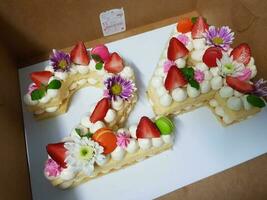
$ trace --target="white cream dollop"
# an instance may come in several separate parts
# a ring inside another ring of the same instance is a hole
[[[177,87],[179,88],[174,88],[176,89],[172,90],[172,97],[175,101],[179,102],[184,101],[187,97],[187,93],[184,89]]]
[[[172,102],[172,97],[167,93],[163,95],[160,97],[160,103],[161,105],[166,107],[170,105]]]
[[[200,92],[200,90],[198,90],[190,85],[189,83],[187,86],[187,92],[189,97],[194,98],[198,96],[199,96]]]
[[[64,168],[60,175],[60,178],[64,180],[70,180],[74,178],[76,174],[76,170],[70,167],[69,167],[65,169]]]
[[[59,107],[57,106],[52,106],[54,107],[49,107],[45,109],[46,112],[51,113],[57,111]]]
[[[199,50],[204,49],[206,45],[206,41],[205,38],[201,38],[199,39],[193,39],[193,45],[194,49]]]
[[[144,150],[148,150],[152,145],[151,139],[143,138],[139,138],[138,141],[138,143],[141,149]]]
[[[205,50],[193,50],[191,56],[191,57],[194,61],[201,62],[202,62],[202,58],[205,52]]]
[[[167,91],[164,86],[161,86],[157,88],[156,92],[159,97],[160,97],[167,93]]]
[[[154,76],[151,81],[152,86],[157,89],[159,87],[163,85],[163,81],[162,77],[156,76]]]
[[[44,104],[48,103],[51,99],[52,98],[48,95],[46,95],[42,97],[39,101],[40,103]]]
[[[104,119],[106,121],[104,122],[110,123],[114,121],[116,117],[116,111],[115,111],[112,109],[108,109],[108,110]]]
[[[138,138],[136,136],[136,132],[137,126],[135,123],[133,126],[132,124],[129,128],[129,131],[132,138]]]
[[[211,87],[210,82],[206,80],[205,80],[201,83],[200,84],[200,89],[201,93],[206,93],[210,91]]]
[[[26,94],[25,96],[24,94],[24,100],[25,104],[33,106],[38,104],[38,100],[33,100],[31,99],[31,95],[30,94]]]
[[[189,41],[186,46],[187,49],[191,52],[192,51],[194,47],[193,46],[193,42],[191,41]]]
[[[98,121],[94,123],[93,124],[90,128],[90,132],[94,133],[101,128],[105,127],[105,125],[102,121]]]
[[[117,97],[116,100],[112,99],[111,104],[111,105],[114,110],[118,110],[117,111],[122,109],[123,105],[123,100],[119,97]]]
[[[234,91],[231,87],[227,86],[223,86],[220,90],[219,93],[222,98],[228,98],[232,96],[233,96],[234,92]]]
[[[175,60],[175,62],[178,68],[184,68],[186,66],[186,62],[184,58],[177,58],[179,59]]]
[[[59,92],[59,90],[57,89],[48,89],[47,92],[46,96],[47,95],[51,97],[49,98],[53,98],[57,96]]]
[[[162,135],[161,137],[164,142],[167,143],[173,143],[173,136],[171,135]]]
[[[241,109],[242,107],[242,102],[240,98],[238,97],[232,96],[234,97],[230,97],[227,101],[227,106],[231,109],[237,111]]]
[[[162,146],[164,142],[163,141],[161,137],[157,137],[159,138],[152,138],[152,144],[154,147],[158,147]]]
[[[111,154],[112,159],[118,161],[122,160],[125,155],[125,153],[126,153],[124,149],[119,146],[117,146],[113,152]]]
[[[210,67],[210,72],[211,72],[213,76],[219,76],[219,68],[217,67],[212,67],[211,69]]]
[[[89,66],[83,65],[77,65],[77,69],[80,74],[87,74],[89,71]]]
[[[200,62],[195,65],[196,69],[197,69],[203,72],[208,70],[209,69],[207,65],[205,63],[201,62]]]
[[[130,141],[130,142],[127,146],[126,151],[129,153],[135,153],[139,148],[139,146],[136,140],[136,139],[131,138]]]
[[[213,77],[212,73],[208,70],[204,71],[204,79],[207,80],[211,80]]]
[[[213,90],[217,90],[221,88],[223,84],[223,80],[222,77],[218,76],[216,76],[212,78],[211,81],[211,86]]]
[[[234,90],[234,96],[239,97],[243,96],[243,93],[241,93],[236,90]]]
[[[57,72],[57,70],[54,74],[55,77],[61,80],[66,80],[67,76],[68,78],[68,73],[66,72]]]
[[[252,106],[247,100],[247,96],[249,95],[245,95],[241,97],[243,104],[245,110],[249,110],[253,107]]]
[[[102,157],[102,159],[97,159],[96,161],[97,165],[102,166],[106,164],[109,160],[110,159],[110,155],[104,155],[106,156]]]
[[[132,68],[129,66],[125,66],[124,68],[120,73],[121,76],[125,78],[131,78],[132,77],[134,73]]]
[[[49,71],[53,73],[54,71],[54,70],[53,66],[49,65],[47,66],[46,66],[44,70],[47,71]]]
[[[81,119],[80,123],[82,123],[80,124],[87,128],[91,128],[93,125],[93,123],[91,122],[89,117],[87,116],[83,116]]]

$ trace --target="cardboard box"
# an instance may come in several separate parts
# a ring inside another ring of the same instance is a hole
[[[265,57],[265,46],[267,46],[267,27],[266,22],[267,16],[266,12],[267,2],[262,0],[240,0],[236,1],[226,0],[215,0],[211,1],[205,0],[170,0],[166,1],[156,0],[130,1],[119,0],[87,1],[49,1],[16,1],[12,0],[0,3],[0,63],[0,125],[2,137],[0,144],[2,161],[1,166],[0,199],[31,199],[28,168],[24,136],[18,81],[18,67],[34,63],[46,59],[52,48],[67,49],[78,40],[91,41],[87,43],[87,48],[99,42],[105,43],[173,23],[177,21],[177,17],[183,14],[192,15],[199,13],[206,17],[211,24],[221,25],[225,24],[230,26],[236,33],[235,43],[246,41],[250,44],[257,64],[259,75],[267,80],[267,61]],[[267,199],[267,154],[253,160],[164,196],[163,199]],[[109,9],[122,7],[125,9],[127,32],[103,38],[98,17],[101,12]]]

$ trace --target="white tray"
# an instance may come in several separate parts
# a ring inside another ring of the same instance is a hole
[[[52,119],[36,122],[23,106],[23,112],[31,181],[33,200],[72,200],[79,199],[83,200],[118,199],[150,199],[155,198],[241,163],[267,152],[267,122],[267,109],[250,119],[227,128],[222,127],[210,111],[206,108],[201,108],[193,112],[176,117],[175,122],[177,128],[176,135],[176,141],[173,150],[170,150],[129,167],[96,179],[70,190],[62,191],[51,186],[49,182],[43,177],[43,167],[47,154],[45,148],[46,144],[60,141],[63,137],[68,135],[73,127],[77,124],[86,110],[101,97],[102,90],[91,88],[85,88],[75,93],[68,113]],[[148,82],[171,32],[175,25],[171,25],[152,31],[107,44],[110,50],[119,52],[126,60],[131,62],[134,67],[137,78],[140,99],[129,118],[128,123],[136,123],[142,115],[153,117],[153,112],[146,98],[145,93]],[[43,62],[19,70],[21,93],[25,93],[30,82],[29,76],[30,72],[43,69],[47,62]]]

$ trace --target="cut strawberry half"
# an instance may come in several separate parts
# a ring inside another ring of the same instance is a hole
[[[97,104],[93,112],[90,117],[90,121],[93,123],[98,122],[96,121],[104,120],[105,117],[107,112],[110,107],[110,100],[108,98],[104,98],[100,100]]]
[[[206,23],[204,18],[201,16],[200,15],[197,19],[195,24],[193,25],[191,35],[192,33],[192,37],[193,39],[202,38],[205,36],[203,35],[208,28],[208,24]]]
[[[65,149],[64,144],[63,142],[60,143],[48,144],[46,147],[47,152],[52,159],[56,162],[57,162],[57,164],[64,168],[68,167],[67,166],[65,160],[66,155],[65,155],[67,150]]]
[[[83,42],[78,42],[72,50],[71,49],[70,55],[71,61],[76,64],[81,65],[88,65],[90,61],[90,59],[87,51],[85,46]]]
[[[121,57],[115,52],[113,52],[110,57],[108,61],[105,64],[104,69],[110,73],[118,73],[122,71],[124,67],[123,61]]]
[[[137,127],[136,134],[137,138],[155,138],[160,137],[160,132],[156,126],[148,117],[144,116],[140,119],[139,123]]]
[[[41,71],[37,72],[33,72],[30,74],[31,80],[35,83],[38,88],[43,85],[47,85],[49,80],[52,75],[52,72],[48,71]]]
[[[170,91],[178,87],[181,87],[187,84],[188,82],[186,78],[184,76],[181,70],[174,65],[172,66],[171,66],[168,72],[167,76],[165,80],[164,87],[165,85],[166,90]]]
[[[241,44],[240,44],[232,50],[231,54],[229,55],[233,56],[233,59],[238,62],[243,64],[246,65],[249,63],[251,56],[251,50],[248,44],[244,43],[243,43]]]
[[[231,87],[239,92],[243,93],[247,94],[245,93],[250,93],[254,90],[254,86],[251,84],[247,82],[239,80],[239,79],[234,77],[228,76],[226,78],[226,83]]]
[[[180,19],[178,22],[177,27],[177,31],[182,33],[186,33],[191,31],[193,26],[193,24],[191,20],[192,19],[186,18],[182,18],[184,19]]]
[[[174,61],[179,58],[181,58],[187,55],[188,55],[189,51],[188,50],[183,43],[178,40],[178,39],[173,37],[173,39],[172,37],[169,43],[167,55],[168,59]]]
[[[221,48],[217,47],[211,47],[207,49],[204,54],[202,58],[203,62],[209,67],[211,68],[212,67],[216,67],[217,65],[216,60],[219,59],[219,61],[222,57],[222,52]]]

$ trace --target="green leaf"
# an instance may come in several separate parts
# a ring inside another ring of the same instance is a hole
[[[59,89],[61,86],[61,82],[58,80],[53,80],[48,84],[47,89]]]
[[[82,137],[82,134],[81,129],[77,128],[75,128],[76,133],[81,137]]]
[[[45,90],[43,89],[37,89],[33,91],[32,91],[31,95],[31,99],[34,100],[38,100],[45,96]]]
[[[93,134],[89,132],[85,134],[84,137],[91,138]]]
[[[96,54],[92,54],[91,57],[97,62],[102,62],[103,64],[103,62],[102,58],[98,55]]]
[[[191,80],[190,78],[189,83],[191,86],[192,87],[196,88],[198,91],[200,89],[200,85],[199,84],[196,80],[192,79]]]
[[[96,64],[95,67],[97,70],[101,70],[103,68],[103,64],[104,63],[100,62]]]
[[[247,97],[247,101],[252,105],[256,107],[263,108],[261,107],[265,107],[265,103],[264,100],[263,100],[259,97],[255,95],[248,95]]]
[[[93,134],[92,133],[88,131],[86,134],[82,134],[82,133],[81,129],[77,128],[75,128],[76,133],[81,137],[88,137],[88,138],[92,137]]]
[[[194,69],[191,67],[184,67],[186,68],[181,68],[181,70],[184,76],[185,76],[188,81],[189,81],[189,80],[194,78]]]
[[[192,23],[195,24],[197,20],[198,17],[192,17],[191,20]]]

